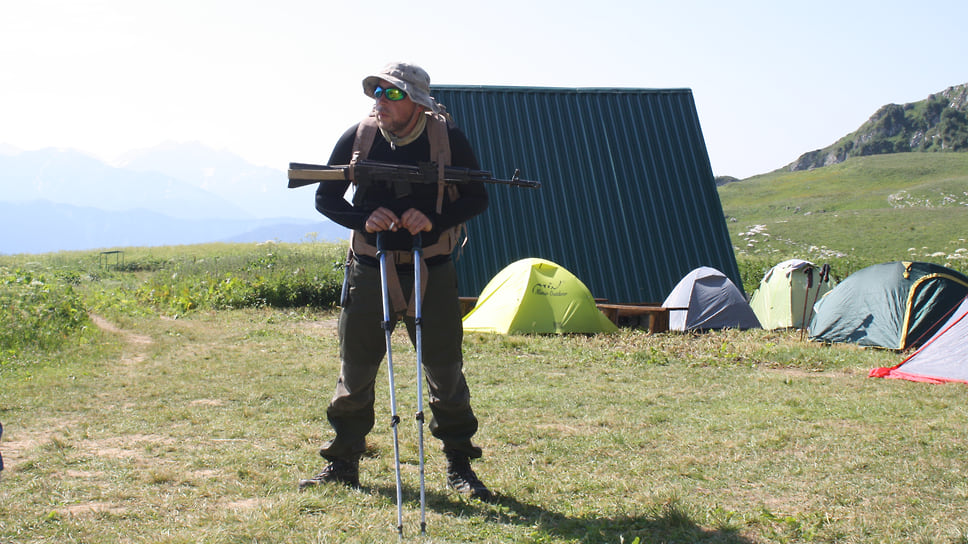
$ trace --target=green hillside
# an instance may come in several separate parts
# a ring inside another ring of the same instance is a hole
[[[748,273],[755,278],[759,270],[788,258],[801,258],[817,262],[836,262],[840,277],[869,264],[898,260],[918,260],[938,263],[968,273],[968,153],[900,153],[853,158],[835,165],[798,172],[778,171],[718,187],[731,238],[739,261],[758,264],[758,269]],[[748,279],[744,277],[744,286],[750,287]]]
[[[923,100],[902,105],[888,104],[882,107],[854,132],[845,136],[830,146],[803,154],[799,159],[783,170],[799,171],[832,165],[853,157],[908,152],[935,152],[968,151],[968,84],[962,84],[931,95]]]

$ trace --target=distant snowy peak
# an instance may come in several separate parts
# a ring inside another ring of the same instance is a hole
[[[24,151],[16,155],[0,157],[0,180],[4,188],[0,200],[8,202],[42,201],[114,211],[146,210],[178,218],[224,218],[247,219],[253,216],[236,204],[215,194],[159,172],[138,172],[114,167],[81,152],[70,150],[45,149],[37,151]]]
[[[240,157],[228,151],[211,149],[197,142],[181,143],[167,142],[155,147],[133,151],[124,155],[121,164],[127,169],[140,172],[159,172],[215,194],[224,199],[233,203],[255,217],[295,217],[307,219],[317,219],[321,216],[314,210],[314,195],[311,189],[299,191],[288,190],[285,171],[250,164]]]
[[[0,156],[14,156],[18,154],[22,151],[18,148],[8,144],[0,143]]]
[[[199,143],[182,143],[168,142],[155,147],[129,152],[113,165],[79,151],[48,148],[37,151],[22,151],[6,144],[0,154],[0,178],[3,188],[0,201],[46,200],[51,202],[116,210],[143,208],[178,217],[277,218],[317,221],[324,218],[315,210],[315,198],[312,188],[289,190],[285,171],[250,164],[231,152],[214,150]]]

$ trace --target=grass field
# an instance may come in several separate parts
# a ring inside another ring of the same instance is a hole
[[[895,353],[802,343],[796,331],[657,335],[628,331],[588,338],[469,336],[466,345],[467,371],[483,427],[478,439],[487,454],[477,469],[501,497],[496,506],[461,500],[444,488],[442,457],[435,447],[428,449],[429,537],[430,542],[622,542],[777,542],[964,541],[968,512],[964,428],[968,420],[961,386],[933,386],[865,378],[868,368],[897,361]],[[125,329],[104,324],[104,340],[63,359],[5,373],[0,403],[5,430],[3,449],[8,466],[0,488],[0,542],[381,542],[394,538],[395,513],[390,435],[383,424],[371,435],[371,453],[362,465],[363,492],[331,487],[298,492],[294,483],[323,466],[315,451],[327,435],[324,412],[337,370],[334,314],[261,309],[199,313],[183,319],[148,317],[129,319]],[[415,429],[401,426],[406,494],[405,529],[412,537],[417,529]],[[399,334],[395,346],[400,414],[414,413],[413,352]]]
[[[898,363],[898,353],[802,342],[798,331],[724,331],[701,334],[658,334],[626,329],[608,336],[466,336],[466,369],[482,428],[477,440],[487,453],[475,468],[500,497],[495,505],[460,499],[445,487],[443,456],[428,433],[428,535],[419,537],[415,423],[414,353],[401,332],[394,336],[406,505],[404,515],[406,540],[430,542],[727,542],[968,542],[967,417],[963,386],[937,386],[866,378],[869,368]],[[324,466],[315,451],[329,435],[324,413],[337,374],[335,310],[300,306],[215,309],[210,299],[188,312],[142,294],[162,276],[208,284],[214,276],[235,278],[259,293],[269,281],[265,247],[156,248],[151,259],[132,250],[125,271],[93,266],[84,255],[35,257],[33,263],[9,259],[0,266],[40,270],[31,282],[73,286],[66,299],[92,309],[95,318],[85,321],[61,348],[7,344],[0,359],[0,419],[6,428],[0,447],[8,467],[0,477],[0,542],[381,542],[395,540],[395,499],[385,377],[378,385],[378,423],[362,466],[362,492],[332,486],[298,492],[295,482]],[[273,262],[283,261],[316,277],[333,268],[329,255],[300,262],[302,249],[272,248]],[[173,258],[188,251],[199,253],[190,260]]]

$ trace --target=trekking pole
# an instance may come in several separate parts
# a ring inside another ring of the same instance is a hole
[[[819,297],[819,293],[823,285],[828,283],[830,279],[830,272],[831,268],[829,264],[826,263],[821,266],[818,278],[817,289],[814,295],[814,299],[810,306],[810,317],[812,321],[814,307]]]
[[[803,314],[801,320],[801,330],[800,341],[803,341],[805,330],[807,326],[806,320],[807,312],[807,302],[809,298],[809,292],[812,287],[813,281],[813,267],[811,266],[806,269],[805,273],[807,277],[807,283],[804,296],[804,303]]]
[[[402,539],[403,533],[402,508],[402,486],[398,431],[399,418],[396,407],[394,375],[392,356],[391,337],[393,326],[390,317],[390,302],[387,270],[386,253],[384,249],[384,232],[378,232],[376,241],[381,277],[383,309],[383,319],[382,326],[385,331],[390,402],[391,408],[391,424],[393,436],[396,488],[397,514],[397,528],[398,534]]]
[[[415,335],[415,346],[417,359],[416,366],[417,398],[417,410],[415,418],[417,423],[418,433],[420,508],[420,520],[421,534],[426,534],[426,503],[425,480],[424,431],[423,393],[423,367],[422,332],[422,299],[421,284],[422,240],[421,233],[416,233],[413,237],[414,283]]]

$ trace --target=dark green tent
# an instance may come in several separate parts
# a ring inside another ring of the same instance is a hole
[[[825,295],[814,307],[815,314],[809,329],[812,340],[833,343],[855,343],[859,345],[903,350],[923,344],[938,328],[947,314],[968,294],[968,277],[958,272],[940,265],[921,262],[891,262],[868,267],[852,274]]]

